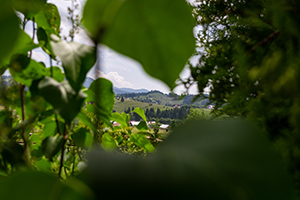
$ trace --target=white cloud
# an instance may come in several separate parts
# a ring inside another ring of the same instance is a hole
[[[106,74],[101,71],[97,69],[94,69],[94,72],[89,76],[94,79],[95,79],[100,77],[105,78],[109,80],[113,83],[114,86],[122,88],[133,88],[133,84],[129,83],[131,82],[126,81],[124,77],[118,74],[118,72],[114,71],[110,72]]]

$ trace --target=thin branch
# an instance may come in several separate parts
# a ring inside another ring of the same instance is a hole
[[[64,158],[65,148],[66,142],[69,136],[70,132],[70,127],[69,125],[68,132],[66,135],[67,129],[67,123],[65,123],[64,126],[63,142],[62,148],[61,151],[62,151],[61,153],[61,157],[59,171],[58,175],[62,180],[62,178],[61,174],[64,162]]]
[[[265,38],[260,42],[254,46],[248,51],[247,55],[248,55],[254,52],[257,48],[262,46],[264,45],[272,39],[279,35],[280,31],[279,33],[279,30],[277,30],[275,31]]]

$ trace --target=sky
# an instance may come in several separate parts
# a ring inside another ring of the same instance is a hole
[[[114,86],[122,88],[145,89],[150,90],[158,90],[164,93],[169,93],[170,91],[167,85],[161,81],[154,78],[150,76],[145,72],[140,64],[136,61],[130,58],[120,54],[111,49],[104,45],[99,45],[100,51],[101,71],[96,71],[94,67],[88,74],[89,77],[96,78],[100,76],[108,79],[112,82]],[[71,7],[71,0],[48,0],[47,3],[52,3],[56,5],[60,13],[61,17],[61,34],[67,36],[68,32],[71,27],[71,23],[67,19],[68,7]],[[75,35],[74,41],[80,43],[91,45],[93,45],[86,33],[82,28],[79,33]],[[42,49],[36,49],[33,53],[33,59],[44,62],[49,66],[49,60],[48,56],[44,53]],[[180,76],[182,79],[189,77],[189,71],[186,67],[182,72]],[[179,86],[173,90],[178,94],[186,92],[183,86]],[[194,84],[189,91],[190,94],[197,94],[197,88]],[[31,24],[26,26],[26,32],[31,36],[32,28]],[[79,4],[79,10],[83,8],[85,0],[76,0]],[[196,63],[198,58],[191,58],[191,63]],[[194,33],[199,29],[195,28]],[[192,1],[194,0],[187,0]]]

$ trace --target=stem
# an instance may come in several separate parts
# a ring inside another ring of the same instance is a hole
[[[22,131],[21,136],[23,140],[24,146],[24,153],[27,164],[29,164],[29,158],[30,160],[29,152],[28,141],[26,136],[26,132],[25,127]],[[25,119],[25,85],[21,85],[20,93],[21,97],[21,102],[22,116],[22,120],[24,123]]]
[[[60,163],[59,172],[58,174],[60,178],[62,178],[61,175],[62,170],[64,161],[64,155],[66,142],[69,136],[70,132],[70,125],[68,131],[68,132],[66,135],[67,129],[67,125],[65,122],[64,127],[63,142],[62,148],[61,151],[62,151],[61,154],[61,158]]]

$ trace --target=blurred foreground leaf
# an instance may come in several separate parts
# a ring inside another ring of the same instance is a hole
[[[160,198],[185,199],[208,199],[239,200],[244,199],[248,200],[259,199],[285,200],[293,199],[293,187],[285,167],[280,160],[278,155],[273,151],[270,145],[259,130],[248,122],[237,120],[230,121],[192,121],[188,122],[174,130],[166,141],[158,148],[157,153],[146,159],[132,159],[132,157],[98,151],[93,151],[88,155],[89,165],[82,177],[93,189],[99,198],[109,197],[113,191],[118,190],[118,194],[115,193],[115,198],[122,197],[123,192],[130,191],[134,188],[134,194],[141,197],[147,193],[147,197],[152,198],[156,198],[158,193]]]

